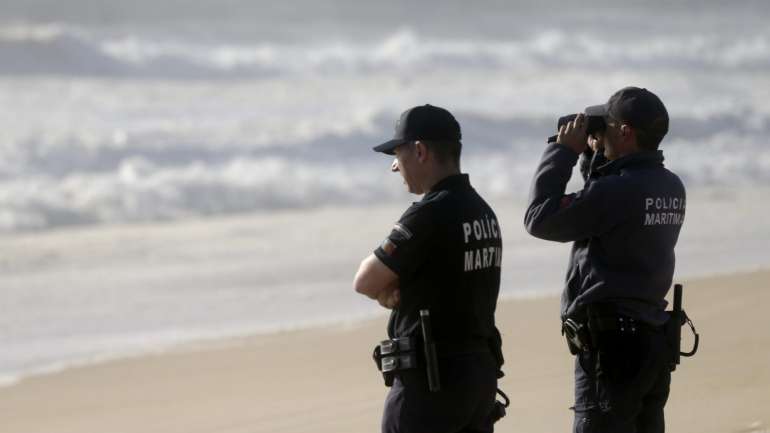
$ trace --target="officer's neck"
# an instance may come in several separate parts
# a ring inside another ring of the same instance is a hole
[[[422,191],[425,193],[430,192],[434,187],[437,184],[444,179],[450,176],[460,174],[460,170],[459,166],[451,165],[438,165],[427,173],[422,183]]]
[[[613,161],[642,151],[635,139],[627,139],[620,141],[613,146],[613,152],[607,152],[605,148],[605,156],[608,160]]]

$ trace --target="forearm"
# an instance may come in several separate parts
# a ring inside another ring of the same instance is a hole
[[[560,209],[566,186],[572,174],[572,170],[578,159],[578,155],[568,147],[558,144],[551,144],[546,148],[533,180],[530,192],[529,204],[525,216],[525,225],[528,232],[534,236],[546,239],[557,240],[550,237],[549,223],[553,215],[557,213]]]
[[[361,263],[354,279],[354,287],[356,291],[374,300],[378,300],[381,294],[388,291],[390,287],[397,287],[398,283],[398,276],[391,270],[384,265],[376,256],[372,254],[365,258]]]
[[[392,309],[398,306],[400,302],[400,288],[396,285],[392,285],[382,290],[381,290],[377,298],[378,303],[383,307],[388,309]]]

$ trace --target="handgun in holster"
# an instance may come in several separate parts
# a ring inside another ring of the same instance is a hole
[[[571,354],[576,355],[582,352],[589,352],[593,347],[591,334],[587,323],[582,323],[570,318],[568,318],[562,322],[562,333],[565,337]]]
[[[505,361],[502,349],[502,337],[498,329],[495,326],[492,337],[488,340],[489,348],[495,360],[497,368],[496,379],[502,379],[505,375],[502,369]],[[503,401],[501,401],[496,398],[490,414],[490,418],[493,424],[506,416],[506,410],[510,404],[510,398],[498,387],[495,393],[500,396]]]
[[[664,327],[664,332],[671,348],[672,356],[670,364],[671,371],[674,371],[680,362],[682,356],[687,357],[691,357],[697,352],[699,343],[699,335],[696,330],[693,323],[682,308],[682,304],[683,288],[681,284],[674,285],[674,299],[672,311],[669,311],[669,318]],[[694,336],[693,348],[687,352],[681,352],[681,329],[684,324],[688,324]]]

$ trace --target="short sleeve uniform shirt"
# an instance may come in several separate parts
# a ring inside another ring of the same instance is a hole
[[[492,209],[472,187],[466,174],[451,175],[437,183],[430,192],[408,209],[394,226],[390,233],[374,253],[381,261],[398,275],[401,294],[400,305],[392,311],[387,332],[391,338],[419,335],[419,309],[430,309],[434,336],[437,342],[461,339],[489,339],[495,331],[494,314],[499,290],[502,253],[502,240],[500,226]]]

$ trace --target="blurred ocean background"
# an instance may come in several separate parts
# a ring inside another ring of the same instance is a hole
[[[383,313],[351,291],[350,282],[359,260],[378,244],[410,200],[398,177],[388,172],[390,161],[370,149],[391,136],[395,119],[406,108],[427,102],[451,109],[464,129],[463,169],[498,212],[506,237],[503,296],[535,296],[558,293],[569,248],[532,240],[522,232],[521,220],[529,179],[558,117],[603,101],[626,84],[647,87],[664,99],[671,116],[671,130],[663,145],[668,165],[684,179],[689,193],[687,222],[679,245],[679,278],[750,269],[769,265],[770,145],[770,3],[763,1],[647,1],[624,5],[609,1],[398,1],[370,3],[350,0],[269,2],[246,0],[196,1],[0,0],[0,382],[91,361],[162,349],[176,343],[359,319]]]

